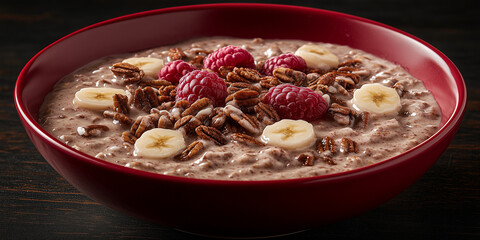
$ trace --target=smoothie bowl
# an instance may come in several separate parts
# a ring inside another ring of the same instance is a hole
[[[440,52],[423,41],[393,28],[368,20],[335,12],[292,6],[256,4],[215,4],[162,9],[120,17],[87,27],[62,38],[41,51],[22,70],[15,89],[15,103],[27,133],[36,147],[53,168],[79,190],[91,198],[123,213],[186,231],[221,236],[261,236],[292,232],[340,220],[369,210],[399,193],[421,176],[438,158],[450,143],[462,119],[466,98],[465,84],[456,67]],[[107,95],[105,105],[99,100]],[[150,26],[158,26],[155,32]]]

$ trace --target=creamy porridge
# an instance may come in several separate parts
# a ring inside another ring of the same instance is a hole
[[[162,174],[198,178],[237,180],[259,180],[300,178],[342,172],[379,162],[404,152],[425,140],[438,130],[441,117],[437,103],[421,82],[399,66],[362,51],[339,45],[290,40],[237,39],[219,38],[196,39],[170,46],[165,46],[136,53],[105,57],[89,64],[62,79],[46,98],[41,108],[40,121],[43,127],[55,137],[69,146],[103,160],[128,167]]]

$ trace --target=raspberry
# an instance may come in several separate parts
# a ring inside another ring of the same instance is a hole
[[[249,52],[242,48],[230,45],[219,49],[215,51],[209,55],[204,59],[204,67],[212,70],[217,71],[219,67],[224,66],[228,66],[243,67],[255,69],[256,67],[253,56]]]
[[[201,98],[207,97],[212,100],[214,107],[225,105],[225,99],[227,96],[227,88],[225,83],[223,79],[219,77],[216,73],[205,70],[195,70],[188,73],[181,78],[177,87],[176,100],[185,99],[192,103]]]
[[[328,104],[321,95],[308,88],[295,86],[290,84],[283,84],[270,88],[265,96],[263,101],[271,105],[277,112],[282,119],[292,119],[296,120],[300,119],[311,122],[312,121],[319,120],[326,112],[329,106]]]
[[[261,72],[263,75],[267,75],[271,76],[276,68],[288,68],[299,71],[305,71],[307,68],[305,60],[301,57],[293,54],[291,53],[286,53],[267,59],[269,60],[266,60],[262,67]]]
[[[179,79],[186,74],[191,71],[196,70],[196,67],[191,64],[181,60],[175,60],[177,61],[170,62],[164,65],[158,74],[159,79],[164,79],[173,83],[178,83]]]

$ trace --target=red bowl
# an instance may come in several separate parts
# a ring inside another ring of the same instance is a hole
[[[89,26],[64,37],[45,48],[32,58],[19,74],[15,90],[15,104],[27,133],[38,150],[53,168],[79,190],[89,197],[114,209],[130,215],[182,230],[204,234],[236,236],[259,236],[296,231],[347,218],[373,208],[396,195],[417,180],[439,157],[449,144],[458,128],[464,113],[466,102],[465,84],[457,68],[446,56],[422,40],[396,29],[373,21],[349,15],[323,10],[292,6],[257,4],[212,4],[161,9],[124,16]],[[46,132],[38,123],[39,108],[45,96],[59,79],[87,63],[107,55],[137,51],[158,46],[171,44],[187,39],[206,36],[227,36],[247,38],[260,37],[268,39],[298,39],[343,44],[366,51],[401,65],[417,78],[423,79],[426,86],[434,95],[442,111],[441,129],[434,135],[413,149],[383,162],[351,171],[323,176],[286,180],[262,181],[235,181],[203,180],[161,175],[128,168],[103,161],[77,151],[65,145]]]

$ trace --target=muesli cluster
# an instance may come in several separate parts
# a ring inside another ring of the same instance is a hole
[[[85,67],[61,81],[46,100],[42,108],[41,118],[46,129],[67,144],[96,157],[126,166],[164,174],[203,178],[226,179],[272,179],[305,177],[344,171],[375,163],[405,151],[432,135],[438,127],[440,116],[436,103],[420,81],[412,77],[398,66],[361,51],[338,45],[306,42],[296,40],[220,39],[198,40],[173,46],[149,50],[129,57],[108,57]],[[60,99],[69,98],[71,103],[63,103],[58,107]]]

